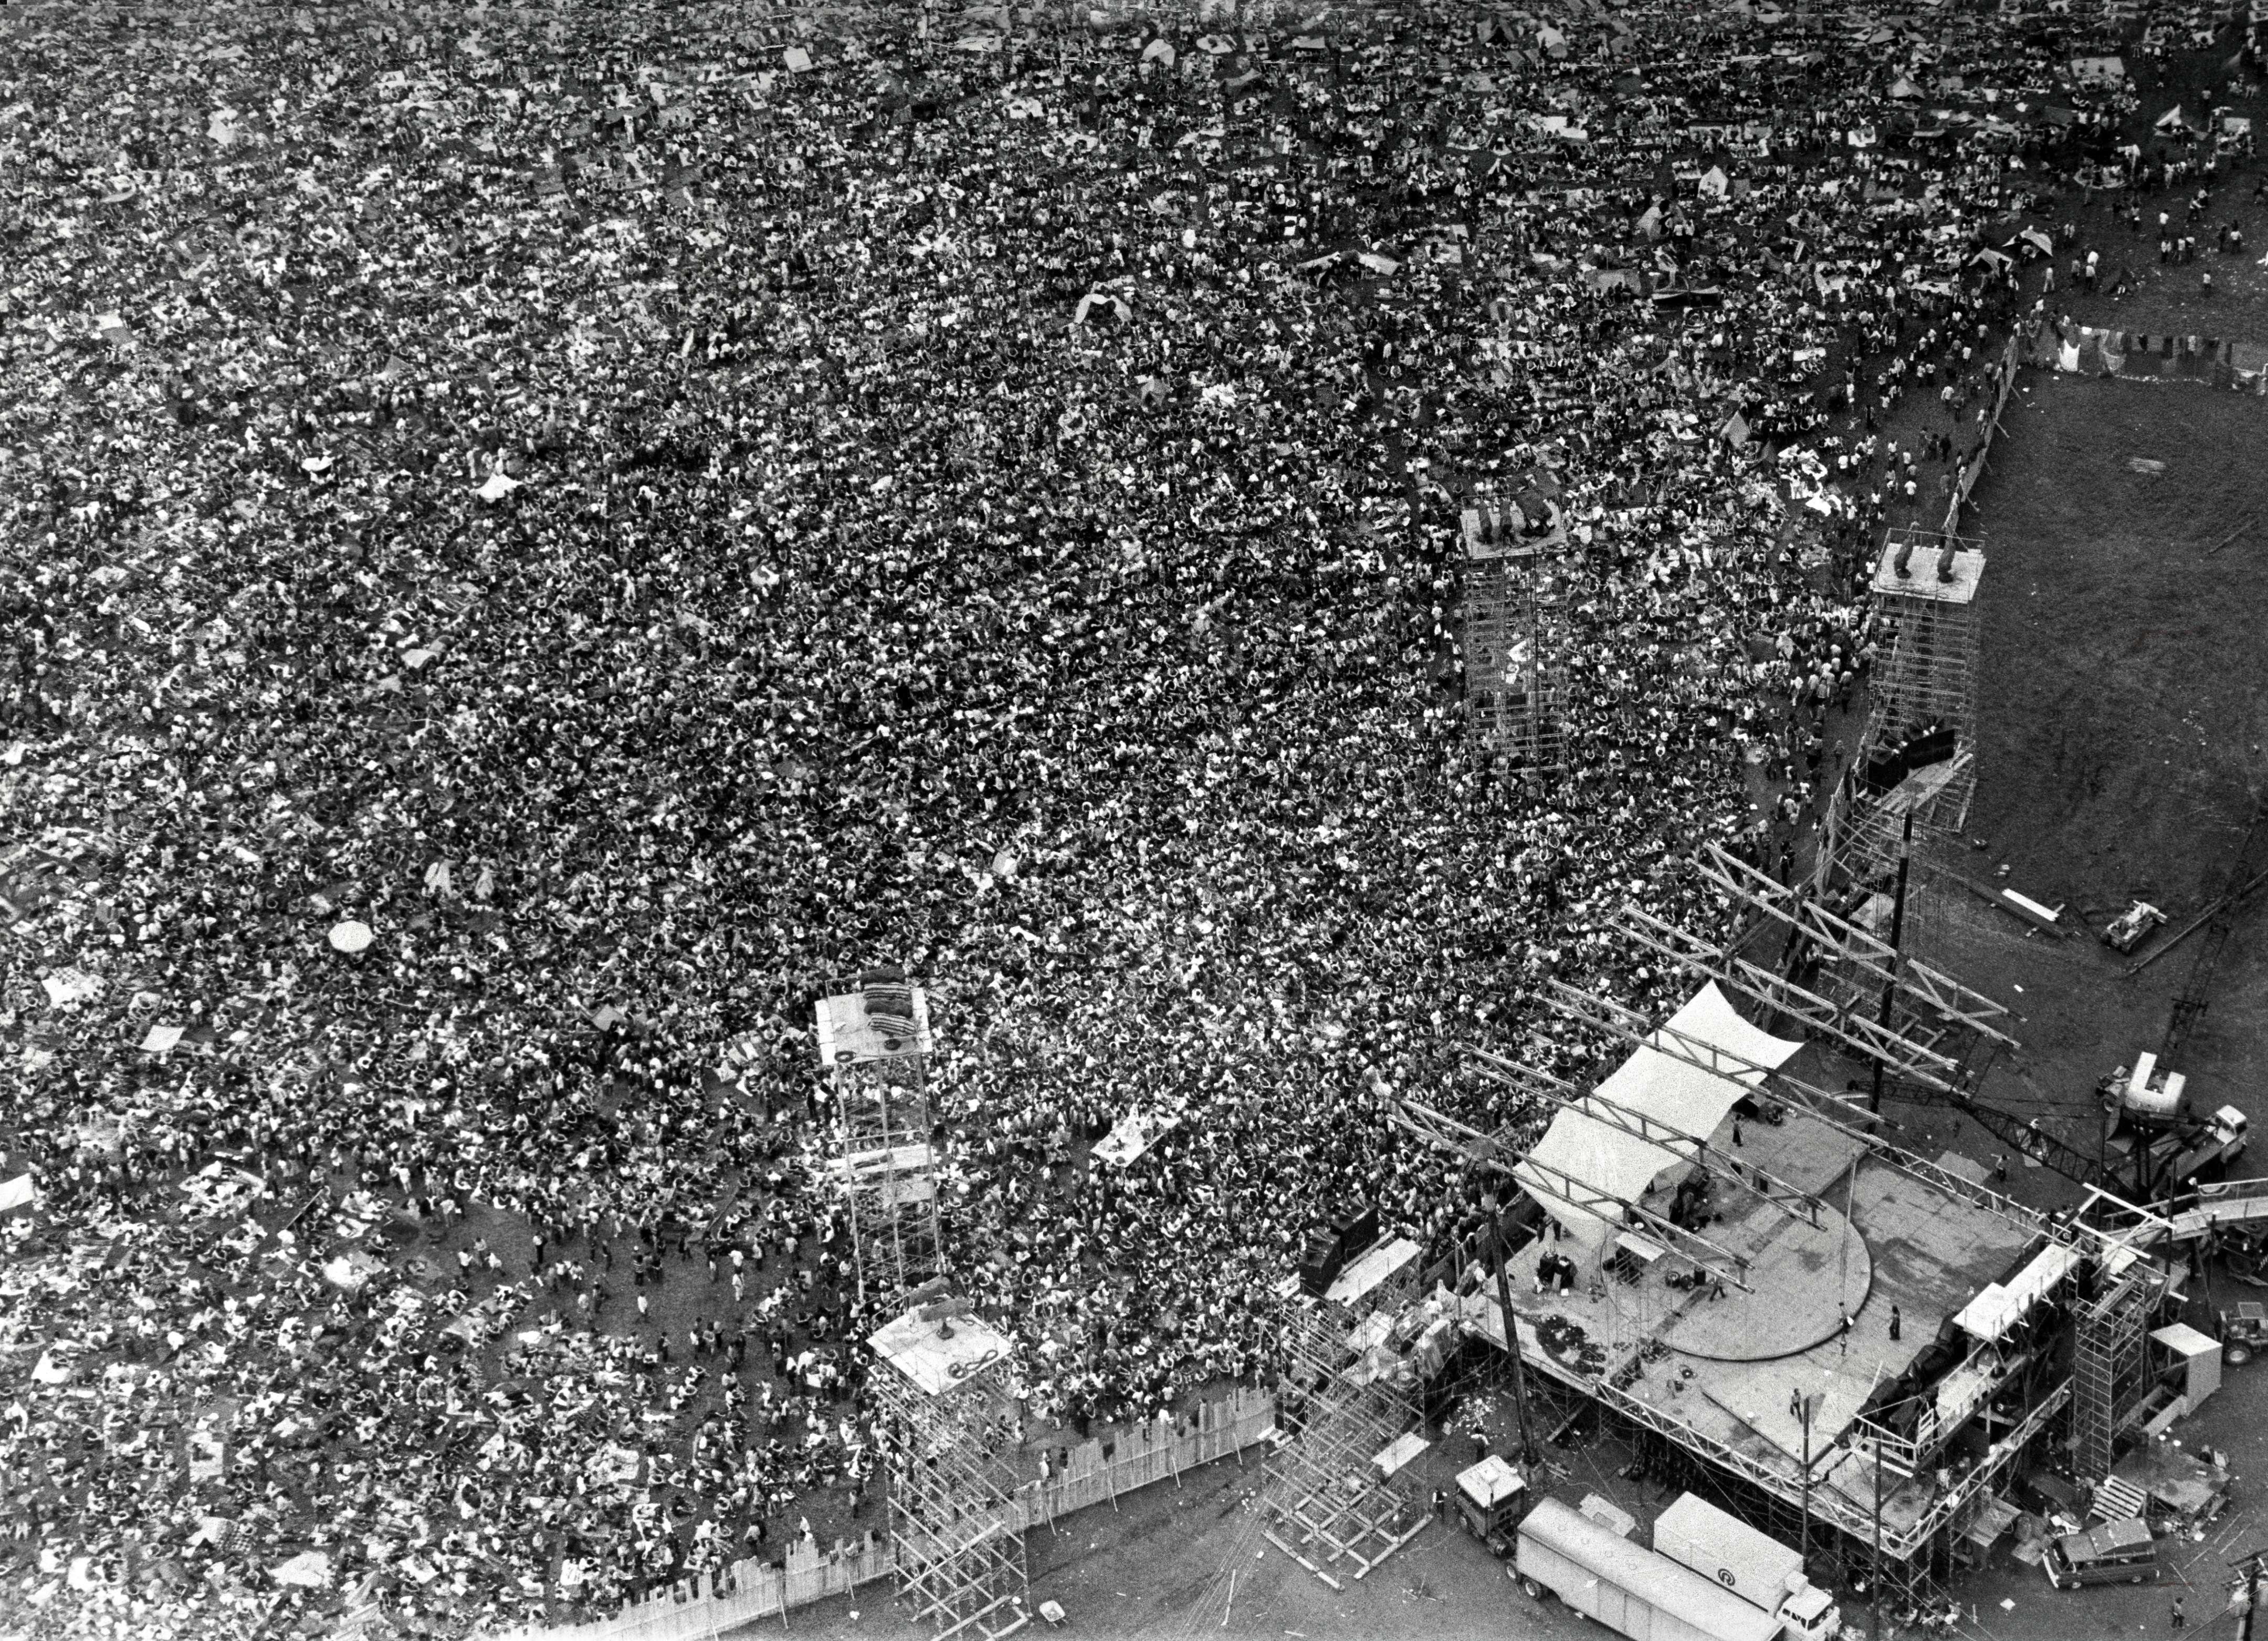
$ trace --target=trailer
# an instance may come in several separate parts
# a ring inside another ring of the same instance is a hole
[[[1513,1575],[1532,1600],[1557,1599],[1579,1614],[1633,1641],[1779,1641],[1784,1622],[1733,1593],[1710,1578],[1622,1537],[1556,1499],[1541,1498],[1521,1520],[1516,1530]]]
[[[1653,1528],[1653,1549],[1780,1620],[1791,1641],[1828,1641],[1842,1630],[1841,1615],[1828,1593],[1808,1582],[1800,1552],[1689,1492],[1681,1496],[1658,1517]]]

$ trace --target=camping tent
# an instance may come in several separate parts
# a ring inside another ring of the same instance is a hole
[[[1685,1161],[1685,1152],[1629,1133],[1624,1127],[1593,1114],[1601,1098],[1684,1135],[1706,1140],[1761,1074],[1728,1065],[1721,1076],[1649,1045],[1663,1039],[1659,1031],[1575,1107],[1561,1109],[1528,1157],[1513,1171],[1525,1189],[1577,1239],[1595,1251],[1617,1229],[1592,1208],[1570,1199],[1565,1179],[1586,1194],[1623,1203],[1636,1201],[1660,1173]],[[1778,1068],[1799,1050],[1801,1044],[1771,1036],[1743,1021],[1714,982],[1706,985],[1666,1024],[1682,1038],[1681,1053],[1693,1041],[1734,1056],[1746,1065]]]

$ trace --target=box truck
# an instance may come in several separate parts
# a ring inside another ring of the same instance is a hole
[[[1826,1641],[1841,1631],[1841,1615],[1827,1593],[1808,1583],[1800,1552],[1688,1492],[1662,1512],[1653,1526],[1654,1549],[1704,1576],[1764,1611],[1780,1617],[1792,1641]]]
[[[1784,1623],[1699,1573],[1627,1540],[1556,1499],[1540,1498],[1517,1525],[1513,1575],[1533,1600],[1555,1596],[1572,1610],[1633,1641],[1780,1641]]]

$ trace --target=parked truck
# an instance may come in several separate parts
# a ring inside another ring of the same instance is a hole
[[[2161,1176],[2169,1190],[2191,1186],[2209,1169],[2225,1169],[2244,1151],[2249,1139],[2249,1119],[2235,1105],[2224,1105],[2185,1136],[2187,1142]]]
[[[1662,1512],[1653,1526],[1653,1549],[1783,1621],[1784,1633],[1793,1641],[1826,1641],[1841,1632],[1841,1615],[1828,1593],[1808,1582],[1800,1552],[1688,1492]]]
[[[1540,1498],[1517,1525],[1513,1574],[1533,1600],[1556,1597],[1574,1611],[1633,1641],[1780,1641],[1785,1622],[1669,1557],[1631,1542],[1556,1499]]]

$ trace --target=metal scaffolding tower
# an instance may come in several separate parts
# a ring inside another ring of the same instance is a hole
[[[933,1623],[939,1640],[967,1631],[990,1641],[1012,1634],[1028,1622],[1029,1578],[1013,1497],[1017,1477],[1006,1456],[1017,1444],[1017,1408],[1002,1375],[1010,1342],[955,1301],[903,1312],[869,1340],[880,1364],[872,1382],[880,1416],[888,1481],[888,1520],[900,1596],[918,1623]]]
[[[1462,534],[1464,558],[1463,640],[1469,729],[1476,743],[1498,754],[1515,770],[1545,772],[1564,768],[1568,625],[1565,569],[1567,536],[1556,504],[1530,493],[1523,502],[1506,490],[1484,484],[1463,512]]]
[[[2147,1386],[2146,1341],[2149,1315],[2160,1294],[2162,1275],[2155,1266],[2139,1260],[2113,1279],[2106,1290],[2079,1312],[2075,1332],[2073,1382],[2073,1415],[2075,1470],[2080,1480],[2094,1484],[2108,1475],[2116,1459],[2115,1438],[2125,1416]]]
[[[927,995],[895,969],[882,969],[828,984],[853,987],[820,998],[814,1013],[818,1053],[838,1103],[837,1152],[828,1165],[849,1201],[859,1297],[889,1302],[938,1275],[943,1269],[925,1068],[932,1046]]]
[[[1286,1321],[1287,1383],[1278,1403],[1300,1425],[1267,1459],[1263,1513],[1268,1541],[1335,1588],[1344,1587],[1328,1568],[1344,1561],[1360,1579],[1420,1532],[1428,1519],[1400,1467],[1425,1442],[1410,1434],[1421,1421],[1410,1397],[1366,1364],[1345,1308],[1326,1300],[1300,1301]],[[1397,1454],[1397,1445],[1416,1444]]]
[[[1871,584],[1884,616],[1896,625],[1889,653],[1870,682],[1872,706],[1852,777],[1830,805],[1827,856],[1857,881],[1869,881],[1895,869],[1904,818],[1911,812],[1920,834],[1957,832],[1964,824],[1974,792],[1979,633],[1976,600],[1986,558],[1976,543],[1939,531],[1906,527],[1889,533]]]

